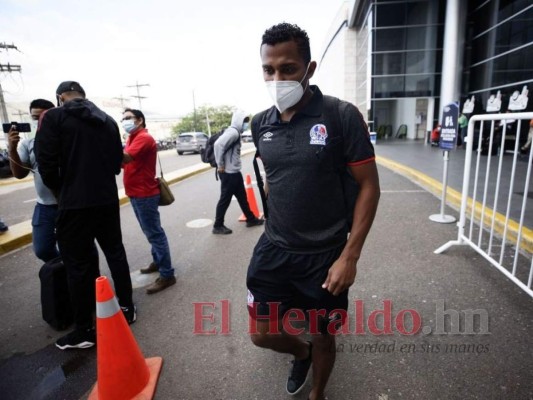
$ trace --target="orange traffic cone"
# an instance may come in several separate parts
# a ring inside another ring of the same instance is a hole
[[[262,218],[263,214],[259,212],[258,208],[250,175],[246,173],[245,183],[245,187],[247,196],[247,200],[249,205],[252,212],[257,218]],[[246,221],[246,217],[243,213],[239,218],[238,220],[242,222]]]
[[[93,400],[124,400],[129,399],[148,400],[153,398],[162,365],[162,357],[149,358],[145,360],[126,321],[116,298],[106,277],[102,276],[96,279],[97,323],[96,327],[97,337],[97,381],[88,399]]]

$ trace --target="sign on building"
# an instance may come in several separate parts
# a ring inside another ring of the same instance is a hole
[[[522,111],[526,110],[528,102],[528,90],[526,85],[524,85],[521,92],[515,90],[511,96],[509,102],[508,110],[515,111]]]

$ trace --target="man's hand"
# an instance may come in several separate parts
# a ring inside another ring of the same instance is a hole
[[[123,164],[127,164],[133,161],[134,160],[133,157],[129,154],[125,152],[123,152],[123,158],[122,162]]]
[[[8,133],[9,156],[11,160],[10,167],[12,173],[15,178],[19,179],[23,179],[29,174],[30,170],[30,165],[21,161],[17,148],[20,141],[20,137],[15,125],[12,125]]]
[[[218,173],[224,173],[225,171],[225,167],[218,167]]]
[[[357,271],[357,261],[346,259],[348,258],[338,258],[330,268],[326,279],[322,286],[322,288],[326,289],[335,296],[336,296],[349,288],[354,283]]]
[[[16,151],[18,144],[20,140],[19,132],[16,130],[16,126],[12,125],[8,133],[8,142],[10,150],[14,150]]]

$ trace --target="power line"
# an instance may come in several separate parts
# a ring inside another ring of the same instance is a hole
[[[139,88],[145,86],[150,86],[150,84],[139,84],[137,80],[135,85],[129,85],[126,87],[136,87],[137,95],[130,96],[136,98],[137,98],[139,103],[139,110],[143,109],[142,108],[141,103],[141,99],[146,98],[146,96],[142,96],[141,97]]]
[[[8,123],[8,117],[7,110],[3,93],[3,89],[0,83],[0,109],[2,120],[4,123]],[[9,64],[0,64],[0,72],[10,72],[8,73],[17,72],[21,72],[21,66],[19,65],[12,65],[8,63]],[[0,43],[0,47],[1,49],[1,45]]]
[[[11,113],[14,115],[18,115],[20,122],[23,122],[23,120],[22,116],[25,115],[29,115],[28,113],[21,110],[18,110],[17,108],[17,112]]]
[[[0,111],[3,123],[8,123],[9,121],[8,115],[2,88],[0,83]],[[0,64],[0,72],[6,72],[10,73],[15,72],[21,72],[21,65],[12,65],[9,63],[6,64]],[[17,47],[13,44],[7,44],[3,41],[0,45],[0,49],[8,50],[11,49],[16,50],[20,52]]]
[[[123,97],[121,93],[120,97],[114,97],[113,99],[119,100],[121,104],[121,108],[123,109],[125,108],[124,103],[124,102],[128,100],[128,99]]]

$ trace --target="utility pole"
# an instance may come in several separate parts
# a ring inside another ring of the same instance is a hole
[[[210,137],[211,135],[210,122],[207,107],[205,111],[206,116],[206,120],[208,132],[208,136]]]
[[[8,123],[9,119],[6,106],[2,87],[0,83],[0,114],[1,118],[4,123]],[[10,72],[8,73],[17,72],[21,72],[21,65],[11,65],[10,63],[4,64],[0,64],[0,72]],[[8,50],[11,49],[19,51],[17,47],[13,44],[10,45],[3,42],[0,45],[0,49]],[[6,143],[8,143],[8,137],[5,133]]]
[[[1,119],[3,123],[8,123],[9,121],[5,102],[2,87],[0,82],[0,107]]]
[[[129,85],[126,87],[136,87],[137,96],[134,95],[130,97],[132,97],[137,98],[139,103],[139,109],[142,110],[141,101],[142,98],[147,98],[144,96],[142,96],[141,97],[139,88],[145,86],[150,86],[150,84],[139,84],[137,80],[135,85]]]
[[[125,109],[124,102],[127,101],[127,98],[124,98],[121,93],[120,97],[116,97],[112,98],[115,99],[119,100],[121,104],[121,108],[124,109]]]
[[[196,133],[197,129],[196,130],[197,122],[197,116],[195,102],[195,97],[194,90],[192,91],[193,101],[193,111],[194,109],[193,118],[193,122],[194,130]]]
[[[17,110],[17,112],[12,114],[17,115],[18,115],[20,122],[23,122],[23,115],[28,115],[28,113],[21,110]]]
[[[2,88],[0,83],[0,109],[3,123],[8,123],[9,121],[5,102]],[[12,65],[8,63],[9,64],[0,64],[0,72],[21,72],[21,66],[19,65]],[[0,44],[0,48],[2,48],[1,46]]]

